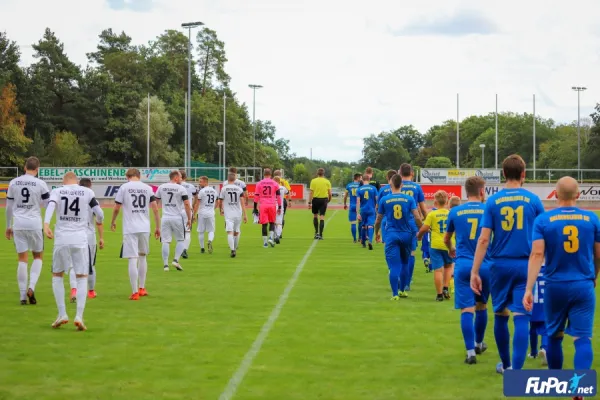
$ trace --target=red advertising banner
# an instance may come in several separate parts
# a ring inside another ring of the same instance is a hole
[[[440,190],[447,192],[449,197],[455,196],[462,197],[462,185],[438,185],[434,184],[430,185],[422,184],[421,186],[424,192],[425,200],[432,200],[435,193]]]
[[[292,200],[300,200],[304,199],[304,194],[305,186],[301,184],[290,184],[291,192],[291,196]],[[254,195],[256,184],[247,184],[246,187],[248,195],[251,201],[254,197]],[[219,189],[223,186],[221,185],[220,185]]]

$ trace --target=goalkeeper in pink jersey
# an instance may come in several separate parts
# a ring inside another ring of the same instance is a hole
[[[259,216],[259,222],[262,226],[263,246],[267,249],[268,245],[275,247],[274,234],[277,213],[282,213],[281,200],[280,202],[281,195],[278,184],[271,178],[272,174],[270,169],[264,169],[264,179],[257,184],[255,189],[254,204],[254,214]]]

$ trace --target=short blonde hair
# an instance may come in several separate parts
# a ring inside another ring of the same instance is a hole
[[[457,196],[452,196],[449,201],[449,208],[452,209],[452,208],[460,205],[461,203],[461,199]]]
[[[281,182],[281,180],[280,176],[276,176],[272,179],[276,182],[279,183]]]
[[[445,206],[448,200],[448,193],[442,190],[438,190],[434,195],[434,199],[437,204],[442,207]]]

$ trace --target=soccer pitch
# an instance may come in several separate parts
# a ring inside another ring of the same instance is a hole
[[[88,332],[77,332],[72,324],[76,305],[66,305],[72,322],[56,330],[49,328],[57,314],[51,286],[51,241],[46,241],[45,265],[36,291],[37,305],[20,306],[16,278],[16,257],[12,243],[3,238],[0,247],[0,301],[3,317],[0,346],[0,399],[56,399],[75,398],[98,399],[218,399],[226,391],[236,399],[313,399],[502,399],[502,377],[494,372],[498,358],[493,336],[492,314],[485,337],[490,349],[478,358],[478,365],[464,365],[465,351],[453,300],[436,304],[432,274],[426,274],[419,257],[411,297],[392,303],[382,245],[370,251],[352,243],[346,211],[329,211],[324,241],[314,242],[311,213],[303,207],[288,210],[282,245],[263,250],[259,225],[243,225],[238,257],[230,259],[221,216],[217,216],[217,232],[214,255],[201,254],[194,231],[189,260],[182,260],[184,271],[163,272],[159,241],[152,241],[147,283],[148,297],[129,302],[130,288],[126,261],[118,258],[121,242],[121,217],[117,233],[105,232],[106,249],[98,252],[97,299],[88,299],[85,315]],[[565,368],[572,368],[572,339],[565,338]],[[273,313],[287,287],[292,289],[279,314]],[[599,368],[600,345],[593,343],[597,358],[592,368]],[[538,360],[527,360],[525,368],[540,368]],[[258,336],[271,315],[269,334]],[[234,375],[242,379],[237,386],[228,384]],[[0,225],[5,226],[4,209],[0,209]],[[105,209],[108,222],[112,211]]]

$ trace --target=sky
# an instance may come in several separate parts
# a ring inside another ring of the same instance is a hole
[[[214,30],[225,43],[228,60],[226,70],[232,78],[231,88],[252,111],[252,91],[247,84],[264,85],[256,94],[256,119],[273,120],[279,136],[290,140],[292,151],[299,155],[328,160],[356,161],[361,157],[362,137],[411,124],[424,134],[430,126],[457,117],[457,93],[460,94],[459,118],[494,111],[497,93],[499,111],[531,112],[535,93],[537,115],[561,122],[577,120],[577,93],[571,90],[571,86],[585,86],[589,89],[581,94],[581,116],[588,116],[600,98],[600,8],[595,0],[539,0],[490,2],[465,0],[400,1],[396,0],[252,0],[29,0],[0,0],[0,28],[21,46],[23,65],[33,62],[31,45],[40,39],[46,27],[50,27],[64,44],[69,58],[82,66],[88,63],[85,54],[96,49],[98,34],[105,28],[126,32],[138,44],[146,43],[168,29],[179,29],[182,22],[201,21]]]

